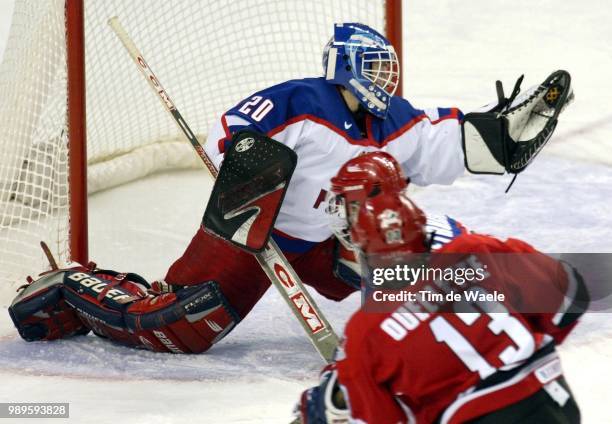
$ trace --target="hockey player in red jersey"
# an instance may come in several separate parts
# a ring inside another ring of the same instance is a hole
[[[376,31],[360,23],[335,24],[334,33],[323,54],[324,76],[287,81],[257,92],[233,106],[211,126],[205,151],[219,169],[235,132],[246,129],[268,136],[297,152],[298,161],[275,224],[272,236],[302,280],[330,299],[341,300],[357,289],[360,280],[355,262],[332,234],[324,212],[326,195],[330,189],[330,180],[344,163],[368,152],[386,152],[396,159],[399,167],[414,184],[450,184],[467,169],[477,172],[521,172],[551,135],[559,112],[571,93],[570,78],[566,72],[556,72],[543,83],[518,96],[518,87],[508,99],[498,89],[498,100],[483,113],[464,117],[457,108],[416,109],[405,99],[395,95],[400,73],[397,56],[390,42]],[[226,335],[245,317],[267,290],[270,283],[254,256],[212,235],[200,226],[184,253],[169,269],[165,278],[149,287],[137,276],[106,272],[91,266],[79,266],[36,281],[15,300],[11,310],[13,321],[27,341],[62,337],[61,328],[80,328],[66,308],[75,308],[77,316],[98,334],[136,346],[159,351],[184,352],[203,352]],[[453,237],[459,226],[445,218],[441,225],[451,229],[436,231],[438,239]],[[59,326],[47,317],[51,313],[74,324]],[[487,123],[489,131],[480,130],[483,122]],[[555,86],[555,97],[546,96]],[[133,284],[143,286],[144,290],[135,290]],[[116,331],[127,333],[118,338]],[[112,301],[116,295],[122,302]]]
[[[512,265],[530,272],[529,287],[521,287],[511,269],[498,269],[488,277],[496,286],[508,290],[528,290],[532,297],[542,299],[562,291],[554,312],[507,312],[512,308],[502,302],[495,305],[495,313],[476,302],[469,313],[449,313],[442,303],[430,308],[416,302],[408,302],[385,313],[371,313],[361,310],[353,315],[346,326],[344,339],[336,354],[336,362],[322,372],[320,385],[304,392],[296,410],[299,423],[465,423],[493,424],[512,423],[579,423],[579,409],[563,376],[555,346],[563,342],[589,301],[581,276],[571,266],[540,253],[524,242],[514,239],[503,241],[487,236],[465,233],[437,250],[442,253],[476,253],[480,259],[496,253],[515,253]],[[360,210],[351,230],[352,241],[360,248],[369,266],[376,266],[411,254],[428,252],[430,244],[424,227],[426,218],[416,205],[402,195],[381,194],[366,201]]]

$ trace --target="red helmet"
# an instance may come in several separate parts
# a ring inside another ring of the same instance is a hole
[[[380,151],[363,154],[350,160],[345,163],[331,180],[331,191],[336,194],[343,195],[348,203],[355,201],[362,203],[366,198],[371,197],[381,192],[395,192],[403,190],[407,187],[406,179],[398,162],[388,153]]]
[[[345,163],[331,180],[331,190],[327,198],[327,212],[330,216],[330,225],[337,237],[350,243],[348,236],[348,227],[355,219],[361,205],[367,198],[372,197],[380,193],[394,193],[404,190],[408,185],[399,163],[388,153],[380,151],[363,154],[350,160]]]
[[[426,232],[425,228],[426,218],[423,212],[410,200],[402,193],[389,194],[385,193],[366,200],[360,209],[356,220],[351,230],[351,238],[353,243],[360,248],[366,256],[379,254],[396,253],[422,253],[427,251],[426,242]]]

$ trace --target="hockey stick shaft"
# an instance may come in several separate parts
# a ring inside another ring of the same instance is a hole
[[[264,251],[254,255],[271,282],[278,290],[298,320],[316,349],[326,362],[333,361],[333,353],[338,344],[338,339],[331,326],[321,311],[305,288],[303,283],[274,240],[270,239]],[[217,177],[218,171],[200,143],[151,69],[140,52],[119,21],[118,17],[112,17],[108,22],[143,75],[164,106],[195,150],[204,163],[213,178]]]

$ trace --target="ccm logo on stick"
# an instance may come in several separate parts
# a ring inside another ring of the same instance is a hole
[[[292,302],[295,304],[298,310],[310,328],[313,334],[316,334],[319,330],[325,329],[320,319],[312,307],[302,293],[299,293],[291,297]]]
[[[276,275],[279,279],[284,287],[289,290],[294,289],[296,287],[290,275],[283,266],[278,263],[274,263],[274,271]]]
[[[145,61],[142,57],[138,56],[136,59],[148,78],[156,89],[161,98],[170,110],[176,109],[174,105],[159,82],[157,78],[152,72]]]

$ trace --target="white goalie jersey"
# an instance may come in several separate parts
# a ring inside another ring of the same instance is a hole
[[[324,202],[331,178],[346,161],[366,152],[383,150],[393,155],[401,165],[405,174],[416,185],[449,184],[464,172],[464,160],[461,144],[461,111],[453,108],[438,108],[424,111],[413,108],[407,100],[396,96],[392,100],[387,118],[382,120],[365,113],[365,123],[360,130],[356,120],[345,104],[337,88],[320,77],[289,81],[266,89],[247,98],[225,113],[211,128],[205,149],[217,167],[221,165],[224,153],[231,142],[232,133],[247,126],[291,147],[298,154],[298,163],[276,222],[274,235],[281,246],[292,243],[294,251],[328,238],[332,235],[324,211]]]

